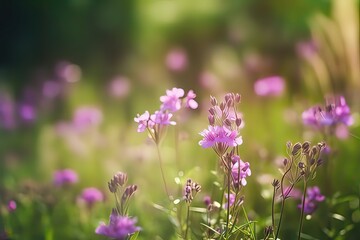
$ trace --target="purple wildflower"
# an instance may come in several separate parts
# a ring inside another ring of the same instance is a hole
[[[319,187],[315,186],[314,187],[308,188],[307,191],[307,196],[305,197],[304,212],[306,214],[307,214],[311,215],[317,208],[317,203],[321,202],[325,200],[325,196],[320,193],[320,191]],[[297,205],[300,209],[302,208],[302,204]]]
[[[242,137],[238,135],[237,131],[233,131],[224,126],[208,126],[208,129],[203,130],[200,134],[203,138],[200,142],[199,140],[199,145],[205,148],[213,147],[217,145],[221,145],[226,148],[229,147],[234,147],[242,144]]]
[[[33,122],[36,118],[36,111],[34,106],[28,103],[24,103],[26,104],[21,104],[19,107],[19,114],[21,118],[24,122]]]
[[[138,220],[125,216],[121,216],[115,211],[117,210],[113,210],[110,216],[110,220],[108,225],[107,225],[103,222],[101,222],[95,231],[96,234],[103,235],[116,240],[124,240],[130,235],[136,232],[141,230],[141,228],[135,225],[137,221]]]
[[[130,81],[125,77],[119,76],[112,80],[108,86],[108,91],[111,96],[115,98],[120,99],[127,97],[131,89]]]
[[[224,209],[227,209],[228,207],[228,202],[230,207],[234,205],[236,197],[236,195],[232,193],[230,193],[230,197],[229,198],[229,194],[225,194],[225,202],[223,206]]]
[[[17,206],[16,202],[14,200],[10,200],[8,203],[7,207],[9,212],[12,212],[16,210]]]
[[[100,124],[102,121],[103,117],[102,113],[99,108],[89,106],[87,107],[81,107],[77,109],[76,110],[74,114],[73,121],[73,125],[78,129],[84,129],[92,126],[96,126]]]
[[[203,200],[204,204],[208,207],[211,203],[212,205],[212,201],[210,196],[206,195],[207,196],[204,196]]]
[[[194,100],[196,96],[196,95],[193,90],[190,90],[185,98],[186,103],[186,107],[193,109],[196,109],[198,107],[198,103]]]
[[[144,111],[146,112],[142,114],[143,115],[137,114],[137,117],[133,118],[135,119],[133,120],[139,124],[138,127],[137,132],[143,132],[147,129],[145,128],[153,128],[155,123],[150,120],[150,115],[148,111]]]
[[[173,115],[174,114],[160,111],[156,111],[155,113],[150,116],[151,122],[152,120],[155,124],[164,125],[176,125],[176,122],[174,121],[170,121],[170,120]]]
[[[270,76],[272,77],[268,77],[257,80],[254,85],[254,90],[257,95],[262,96],[278,96],[282,94],[284,90],[285,86],[284,80],[282,77],[276,76]]]
[[[187,63],[187,57],[186,52],[182,49],[178,48],[174,48],[176,49],[171,50],[166,57],[166,64],[169,69],[175,71],[179,71],[183,70],[186,67]]]
[[[80,198],[81,199],[86,202],[86,204],[90,206],[94,204],[96,202],[100,202],[104,200],[104,196],[102,192],[96,188],[92,187],[88,188],[85,188],[82,192]]]
[[[166,95],[160,97],[160,101],[164,104],[162,104],[160,109],[164,111],[168,110],[172,112],[174,112],[180,110],[181,106],[181,100],[180,98],[184,96],[184,90],[180,88],[174,88],[171,90],[166,90]]]
[[[350,110],[349,106],[347,105],[344,96],[332,98],[327,98],[326,102],[326,106],[324,107],[318,105],[310,108],[306,110],[302,113],[302,117],[304,124],[313,126],[318,127],[329,126],[333,126],[339,124],[344,124],[345,126],[349,126],[353,124],[353,119]]]
[[[241,184],[239,185],[244,186],[247,184],[246,177],[250,176],[251,175],[250,164],[247,162],[243,162],[238,155],[233,155],[232,157],[236,159],[236,161],[234,165],[232,167],[232,175],[234,182],[234,184]]]
[[[78,180],[78,176],[76,172],[70,169],[65,169],[63,170],[59,170],[54,173],[53,180],[55,185],[59,186],[67,184],[72,184],[77,182]]]

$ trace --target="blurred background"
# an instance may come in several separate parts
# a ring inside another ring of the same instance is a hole
[[[273,176],[278,177],[277,165],[285,152],[285,142],[308,140],[314,142],[324,140],[324,135],[302,125],[301,113],[312,105],[324,103],[324,97],[331,95],[343,95],[351,108],[355,121],[347,133],[330,138],[336,153],[331,168],[331,189],[326,189],[329,174],[319,172],[316,183],[323,188],[328,198],[347,197],[338,208],[335,200],[321,210],[324,215],[335,213],[344,216],[334,224],[322,223],[319,217],[307,223],[309,231],[320,239],[354,239],[359,232],[360,213],[359,206],[360,177],[359,124],[360,94],[359,51],[359,0],[278,0],[274,1],[248,0],[147,1],[143,0],[122,1],[114,0],[99,1],[79,0],[47,1],[4,1],[0,2],[0,199],[1,211],[0,234],[14,238],[41,239],[101,239],[93,233],[97,223],[108,218],[113,202],[107,191],[107,183],[116,171],[127,172],[131,182],[140,187],[130,211],[138,220],[144,230],[140,235],[140,239],[171,239],[175,231],[166,217],[151,206],[151,202],[160,202],[162,193],[150,194],[153,187],[160,183],[155,147],[146,140],[146,134],[137,134],[134,116],[147,110],[154,112],[160,104],[159,98],[168,88],[177,87],[196,91],[199,108],[180,117],[183,122],[168,132],[167,140],[162,146],[168,168],[167,178],[176,187],[172,180],[175,176],[184,178],[196,176],[206,192],[213,179],[209,173],[216,161],[213,153],[198,146],[199,132],[207,127],[207,112],[210,95],[221,97],[227,92],[236,92],[242,95],[241,111],[244,117],[242,156],[251,163],[253,174],[245,193],[251,216],[261,218],[260,226],[265,225],[270,206],[263,207],[268,200]],[[76,195],[89,185],[101,189],[106,196],[104,202],[89,212],[69,203],[76,202]],[[70,189],[54,189],[52,180],[55,170],[73,168],[79,176],[79,182]],[[283,81],[284,89],[274,94],[260,94],[255,87],[256,80],[277,76]],[[6,211],[6,203],[12,199],[17,200],[17,209],[13,214]],[[154,227],[150,219],[155,213],[160,224]],[[39,226],[33,226],[33,221],[41,213]],[[291,233],[297,225],[290,225],[283,230]],[[173,145],[179,141],[182,145],[174,150]],[[80,211],[79,219],[74,219],[74,213]],[[326,227],[335,233],[325,233]]]

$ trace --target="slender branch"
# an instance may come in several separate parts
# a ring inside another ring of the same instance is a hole
[[[306,192],[307,188],[307,182],[305,178],[304,180],[304,185],[302,201],[301,214],[300,218],[300,222],[298,234],[298,240],[302,239],[301,238],[301,235],[303,224],[304,211],[305,205]]]
[[[157,152],[158,154],[159,164],[161,172],[162,178],[164,185],[165,191],[169,200],[170,200],[170,196],[168,190],[165,178],[162,164],[162,160],[159,147],[159,144],[156,144]]]
[[[286,170],[281,179],[281,186],[280,184],[281,192],[282,196],[281,207],[280,217],[277,229],[275,237],[276,240],[277,238],[279,233],[282,220],[283,214],[285,203],[286,197],[285,199],[283,187],[285,177],[289,171],[290,171],[292,166],[293,160],[291,160],[291,164],[289,168]]]
[[[187,238],[189,225],[190,223],[190,207],[188,204],[187,208],[187,212],[186,223],[186,228],[184,238],[186,240]]]

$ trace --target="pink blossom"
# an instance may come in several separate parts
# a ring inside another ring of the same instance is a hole
[[[214,145],[219,144],[224,144],[225,146],[229,146],[234,147],[242,144],[242,137],[237,135],[237,131],[233,131],[224,126],[208,126],[208,129],[203,130],[200,134],[204,138],[198,144],[204,148],[214,147]]]
[[[85,188],[82,192],[80,196],[80,200],[81,199],[86,202],[89,206],[93,205],[96,202],[100,202],[104,200],[104,196],[102,192],[96,188],[92,187],[88,188]]]
[[[160,111],[156,111],[155,113],[150,116],[151,122],[152,120],[155,124],[164,125],[176,125],[176,122],[174,121],[170,121],[170,120],[173,115],[173,114],[165,112]]]
[[[245,186],[247,184],[246,177],[250,176],[251,175],[250,164],[247,162],[243,162],[240,158],[239,156],[235,155],[232,157],[235,158],[235,163],[232,167],[232,175],[235,184],[241,184],[241,186]],[[234,160],[233,158],[232,160]]]
[[[9,212],[12,212],[16,210],[17,206],[16,202],[14,200],[10,200],[8,203],[8,206],[7,207]]]
[[[163,111],[168,110],[172,112],[178,111],[181,107],[181,100],[180,98],[184,96],[184,90],[180,88],[174,88],[171,90],[166,90],[166,95],[160,97],[160,101],[164,104],[162,104],[160,109]]]
[[[96,234],[103,235],[112,239],[121,240],[125,240],[130,235],[136,232],[141,230],[141,228],[136,226],[135,227],[136,221],[137,220],[126,216],[121,216],[115,211],[117,210],[113,210],[110,216],[109,224],[107,225],[103,222],[101,222],[95,231]]]
[[[272,77],[268,77],[257,80],[254,85],[254,90],[257,95],[262,96],[279,96],[283,93],[285,86],[284,80],[282,77],[276,76],[270,76]]]
[[[119,76],[112,80],[108,86],[108,91],[112,97],[117,98],[123,98],[127,96],[129,94],[131,87],[129,80],[125,77]]]
[[[145,128],[153,128],[154,124],[155,123],[151,120],[150,119],[150,115],[148,111],[144,111],[146,112],[141,115],[137,114],[137,117],[134,118],[134,121],[138,123],[138,127],[137,132],[143,132],[147,129]]]
[[[185,98],[186,103],[186,107],[193,109],[196,109],[198,107],[198,103],[194,100],[196,96],[196,95],[193,90],[190,90]]]
[[[183,49],[177,48],[178,49],[174,49],[169,52],[166,57],[166,64],[169,69],[175,71],[179,71],[184,70],[187,64],[187,57],[186,53]]]
[[[59,170],[55,172],[53,178],[54,184],[59,186],[67,184],[72,184],[77,182],[78,180],[78,176],[76,172],[70,169],[62,169],[64,170]]]

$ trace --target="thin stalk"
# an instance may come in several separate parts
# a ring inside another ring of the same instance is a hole
[[[187,208],[187,212],[186,223],[186,228],[184,238],[186,240],[187,238],[189,225],[190,223],[190,207],[188,204]]]
[[[226,238],[228,234],[228,230],[230,218],[230,178],[231,170],[228,164],[227,168],[228,172],[227,181],[227,192],[228,196],[227,201],[227,213],[226,228],[226,232],[225,236]]]
[[[298,234],[298,240],[302,239],[301,238],[301,234],[303,225],[304,212],[305,204],[306,193],[307,187],[307,182],[308,181],[304,180],[304,185],[302,201],[302,206],[301,211],[300,222]]]
[[[274,188],[272,200],[272,227],[274,230],[275,224],[275,218],[274,214],[275,204],[275,198],[276,190],[276,186],[274,186]],[[274,235],[274,231],[272,231],[273,237],[275,237]]]
[[[282,198],[281,204],[281,208],[280,217],[277,229],[275,237],[276,240],[277,238],[279,233],[282,220],[283,214],[285,203],[286,197],[285,199],[283,187],[285,177],[289,171],[290,171],[292,166],[293,160],[291,160],[291,164],[290,166],[283,175],[281,179],[281,183],[280,183]]]
[[[165,191],[169,200],[170,200],[170,196],[168,190],[165,178],[163,168],[162,160],[160,152],[159,146],[160,145],[156,144],[157,152],[158,154],[159,164],[161,172],[162,178],[164,185]]]

